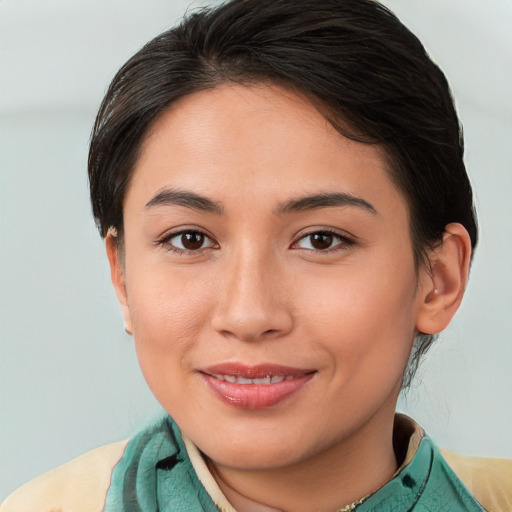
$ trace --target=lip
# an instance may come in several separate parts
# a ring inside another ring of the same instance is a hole
[[[276,405],[289,398],[305,386],[317,371],[309,369],[302,369],[273,364],[247,365],[239,363],[224,363],[199,370],[203,379],[211,390],[224,402],[236,408],[252,410],[266,409]],[[246,382],[255,380],[259,382]]]

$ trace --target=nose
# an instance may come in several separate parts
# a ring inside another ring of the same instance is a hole
[[[276,263],[271,261],[268,255],[259,255],[249,249],[235,256],[227,263],[221,279],[222,283],[219,289],[219,295],[216,309],[212,318],[212,327],[224,336],[238,339],[242,341],[250,342],[266,339],[278,338],[287,334],[293,329],[293,317],[282,271]]]

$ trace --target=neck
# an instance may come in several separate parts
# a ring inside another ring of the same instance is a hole
[[[249,512],[292,511],[300,512],[315,511],[332,512],[357,501],[376,490],[390,480],[397,468],[392,439],[393,433],[393,410],[390,414],[377,414],[354,433],[315,456],[284,467],[260,470],[244,470],[223,466],[209,461],[209,466],[219,486],[229,501],[238,512]]]

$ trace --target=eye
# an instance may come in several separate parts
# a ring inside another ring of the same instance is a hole
[[[212,247],[216,247],[215,242],[203,232],[195,230],[185,230],[168,235],[157,243],[175,252],[193,252]]]
[[[301,237],[295,244],[298,248],[317,251],[322,251],[326,252],[335,249],[352,245],[352,241],[346,237],[331,231],[317,231],[315,232],[309,233]]]

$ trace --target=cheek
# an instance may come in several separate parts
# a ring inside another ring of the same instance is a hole
[[[359,376],[363,380],[382,378],[385,372],[392,379],[400,378],[407,361],[415,332],[414,301],[416,286],[416,275],[412,263],[403,262],[392,265],[387,261],[386,265],[365,266],[361,271],[354,267],[342,269],[334,275],[315,276],[314,281],[303,287],[306,292],[301,295],[302,311],[305,316],[303,323],[309,327],[308,337],[329,351],[338,371],[338,378],[348,380]]]
[[[208,323],[212,301],[211,289],[200,276],[186,271],[169,273],[166,269],[153,270],[147,273],[139,271],[133,274],[134,278],[128,282],[128,301],[133,325],[135,345],[140,365],[149,385],[158,397],[158,387],[163,380],[175,377],[177,381],[181,372],[186,371],[189,366],[187,356],[193,349]]]
[[[211,300],[211,288],[205,278],[198,272],[186,268],[176,271],[169,271],[165,264],[158,266],[148,266],[148,272],[138,270],[132,273],[133,278],[128,282],[128,301],[133,321],[140,334],[158,343],[160,339],[157,332],[166,333],[174,332],[178,335],[166,341],[179,342],[188,338],[191,331],[195,332],[204,321],[204,310],[209,307]]]

